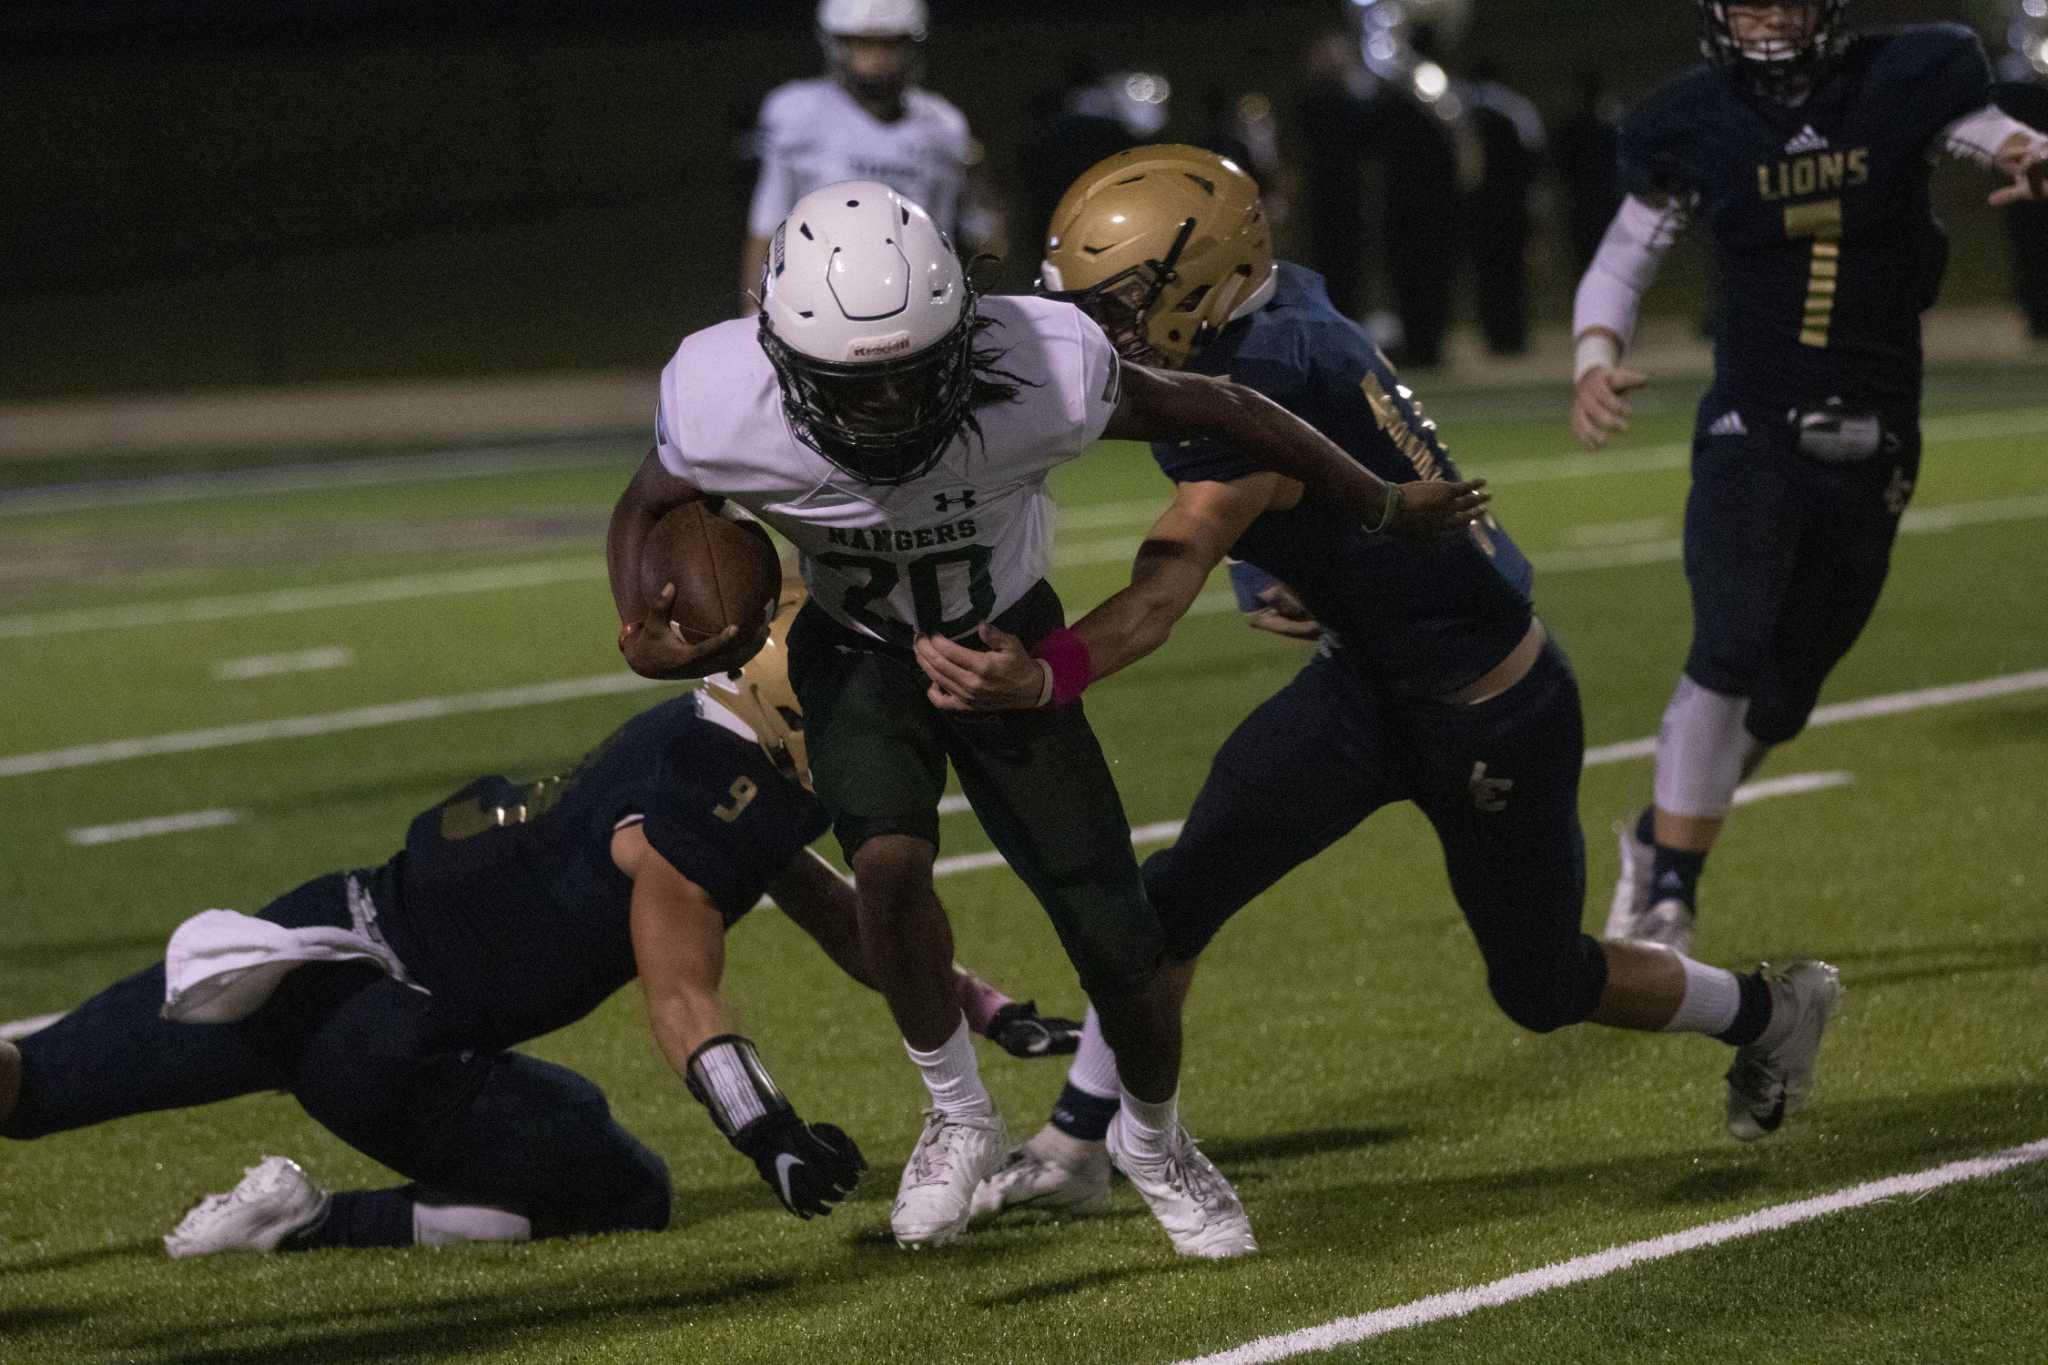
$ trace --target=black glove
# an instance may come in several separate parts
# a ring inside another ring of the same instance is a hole
[[[855,1142],[840,1128],[829,1123],[807,1124],[790,1111],[766,1116],[731,1137],[734,1145],[754,1162],[763,1180],[774,1190],[784,1207],[806,1221],[814,1215],[829,1215],[833,1206],[854,1190],[867,1166]]]
[[[1066,1018],[1039,1016],[1034,1001],[1012,1002],[998,1009],[989,1021],[985,1036],[1013,1056],[1027,1058],[1072,1054],[1078,1049],[1082,1028],[1080,1021]]]

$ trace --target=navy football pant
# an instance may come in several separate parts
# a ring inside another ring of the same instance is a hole
[[[267,1090],[289,1091],[313,1118],[352,1146],[411,1180],[436,1203],[482,1203],[529,1217],[535,1237],[667,1226],[671,1188],[665,1164],[613,1120],[601,1090],[569,1069],[514,1053],[471,1048],[467,1029],[432,999],[363,964],[311,964],[288,975],[272,1000],[245,1021],[218,1025],[163,1022],[164,972],[160,963],[117,982],[51,1026],[20,1041],[24,1072],[20,1098],[5,1136],[33,1138],[149,1111],[193,1106]],[[349,924],[343,876],[333,873],[305,884],[267,907],[263,917],[289,926]]]
[[[1757,740],[1780,744],[1802,731],[1827,675],[1852,646],[1879,601],[1899,521],[1918,473],[1921,445],[1917,422],[1910,417],[1887,423],[1887,448],[1854,464],[1823,464],[1797,453],[1793,431],[1783,415],[1737,405],[1712,392],[1701,404],[1685,519],[1684,552],[1695,626],[1684,672],[1705,689],[1751,699],[1745,726]],[[1712,422],[1739,410],[1746,433],[1707,435]]]
[[[1485,962],[1489,989],[1504,1012],[1521,1026],[1543,1032],[1588,1018],[1607,981],[1604,954],[1579,928],[1585,887],[1584,846],[1577,815],[1577,791],[1583,759],[1583,729],[1576,681],[1562,652],[1552,642],[1523,681],[1476,707],[1391,698],[1368,691],[1337,658],[1321,654],[1237,727],[1218,754],[1178,840],[1143,864],[1147,890],[1166,927],[1169,957],[1185,960],[1197,956],[1227,919],[1290,870],[1309,860],[1387,803],[1412,800],[1432,822],[1441,843],[1453,891]]]

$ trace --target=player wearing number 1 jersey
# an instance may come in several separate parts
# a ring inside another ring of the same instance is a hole
[[[1574,432],[1593,449],[1626,425],[1629,392],[1646,378],[1621,363],[1641,299],[1665,251],[1691,221],[1711,233],[1715,284],[1713,383],[1699,405],[1683,541],[1695,625],[1690,649],[1659,734],[1653,800],[1621,835],[1622,872],[1606,931],[1685,949],[1692,938],[1698,878],[1740,781],[1776,746],[1802,730],[1826,676],[1856,639],[1878,600],[1897,526],[1918,478],[1922,366],[1919,315],[1936,297],[1948,251],[1928,198],[1932,160],[1946,152],[2011,175],[1991,204],[2048,197],[2048,140],[1991,105],[1989,64],[1973,32],[1948,24],[1850,36],[1843,25],[1848,0],[1760,4],[1696,0],[1706,63],[1669,81],[1628,118],[1621,144],[1627,198],[1577,291]]]
[[[1024,298],[977,299],[952,249],[923,210],[877,182],[847,182],[806,195],[775,233],[764,278],[761,323],[727,322],[685,338],[662,378],[655,445],[613,513],[611,576],[629,664],[655,676],[691,672],[727,641],[688,646],[668,628],[664,604],[643,599],[635,566],[646,530],[669,508],[694,499],[729,499],[786,535],[799,549],[811,600],[791,632],[791,674],[804,708],[816,784],[855,872],[869,962],[934,1102],[891,1211],[896,1240],[912,1248],[946,1242],[964,1229],[975,1185],[1000,1162],[1007,1144],[945,981],[952,959],[950,930],[931,883],[948,761],[992,840],[1046,909],[1121,1058],[1134,1161],[1161,1174],[1153,1207],[1182,1254],[1222,1257],[1253,1249],[1241,1207],[1177,1124],[1178,1006],[1155,987],[1163,937],[1139,876],[1120,799],[1076,697],[1088,667],[1045,580],[1054,520],[1046,475],[1105,436],[1219,438],[1324,490],[1354,523],[1426,533],[1466,524],[1481,511],[1484,494],[1454,482],[1399,493],[1284,411],[1239,386],[1123,365],[1100,328],[1070,303]],[[959,717],[933,706],[912,649],[921,637],[981,644],[994,627],[1038,650],[1052,668],[1047,707],[1019,715]]]

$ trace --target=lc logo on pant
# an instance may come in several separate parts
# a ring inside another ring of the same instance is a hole
[[[1483,761],[1476,761],[1468,783],[1468,789],[1477,810],[1484,812],[1497,812],[1505,809],[1506,795],[1514,785],[1513,779],[1491,778],[1486,776],[1488,765]]]

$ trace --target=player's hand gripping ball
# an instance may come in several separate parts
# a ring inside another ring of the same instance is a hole
[[[653,605],[645,619],[622,633],[621,647],[635,672],[662,678],[699,677],[740,668],[764,643],[782,585],[782,568],[773,544],[758,522],[723,517],[701,502],[689,502],[670,511],[651,528],[640,546],[640,588],[644,599]]]

